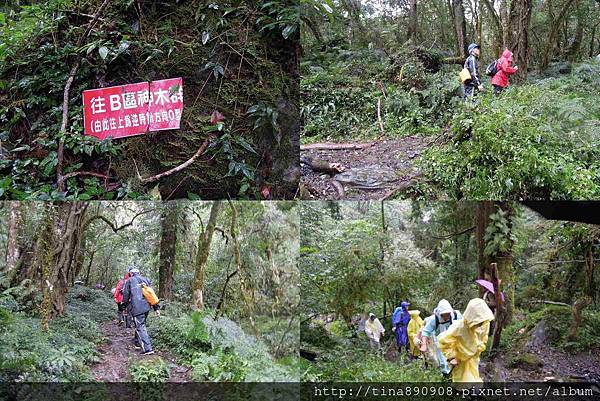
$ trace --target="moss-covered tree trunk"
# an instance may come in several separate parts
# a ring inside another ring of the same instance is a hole
[[[178,215],[178,207],[176,202],[167,202],[164,206],[161,215],[161,235],[159,265],[159,286],[158,295],[160,299],[172,300],[173,274],[176,254]]]
[[[576,340],[578,328],[580,327],[582,320],[582,312],[584,308],[588,306],[593,302],[591,297],[587,296],[584,296],[579,299],[575,301],[572,308],[573,318],[567,338],[568,341],[572,341]]]
[[[512,240],[509,240],[510,244],[507,250],[500,252],[495,258],[497,265],[497,272],[499,285],[495,288],[497,307],[495,315],[496,319],[493,336],[493,341],[492,348],[496,350],[499,345],[502,331],[512,320],[514,308],[514,275],[512,245]],[[500,202],[498,207],[505,212],[509,231],[506,235],[511,238],[513,229],[512,220],[515,212],[513,204],[509,202]],[[504,293],[504,299],[502,299],[502,293]]]
[[[487,274],[491,261],[489,257],[485,255],[485,232],[490,219],[490,216],[493,212],[494,203],[490,201],[476,202],[476,213],[475,217],[476,233],[477,253],[478,279],[483,279],[490,280],[489,273]],[[485,291],[481,286],[479,289],[479,296],[483,297]]]
[[[461,59],[465,59],[467,55],[466,24],[464,7],[461,0],[452,0],[450,4],[450,10],[454,28],[455,40],[455,44],[457,52]]]
[[[192,288],[193,296],[192,303],[198,309],[204,309],[204,295],[203,291],[204,285],[204,275],[208,258],[213,235],[216,227],[216,223],[221,207],[221,201],[216,201],[212,203],[210,215],[208,223],[206,227],[200,234],[198,241],[195,275]]]
[[[495,349],[499,346],[502,330],[511,322],[514,310],[514,280],[513,257],[508,255],[497,258],[497,269],[499,278],[501,281],[501,285],[499,286],[497,299],[501,300],[501,293],[504,292],[504,300],[499,302],[495,313],[496,319],[493,336],[494,336],[493,341],[492,348]]]
[[[510,7],[508,37],[507,45],[514,55],[514,63],[520,67],[516,77],[520,80],[526,79],[530,51],[529,46],[529,27],[531,18],[532,6],[531,0],[512,0]]]
[[[89,203],[85,202],[63,202],[46,205],[45,224],[38,243],[36,254],[35,273],[39,274],[41,288],[43,296],[41,311],[43,327],[47,328],[49,320],[54,316],[63,314],[65,307],[65,298],[69,285],[69,279],[71,275],[83,231],[85,213]]]
[[[5,265],[2,271],[3,275],[10,280],[14,273],[15,273],[20,256],[19,237],[19,230],[21,222],[20,202],[9,202],[10,206],[8,221],[6,252]]]

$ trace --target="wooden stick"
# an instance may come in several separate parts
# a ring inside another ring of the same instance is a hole
[[[384,137],[385,135],[384,126],[381,117],[381,98],[378,98],[377,108],[377,112],[378,122],[380,129],[380,136],[378,139],[378,140]]]
[[[535,304],[540,303],[554,305],[560,306],[571,307],[572,305],[567,304],[567,303],[551,301],[541,300],[532,300],[528,302],[531,303]]]
[[[210,142],[214,138],[214,134],[210,134],[204,141],[194,155],[188,160],[180,165],[162,173],[149,177],[144,178],[140,176],[138,171],[138,176],[143,183],[148,183],[156,181],[164,177],[171,175],[184,169],[193,163],[199,156],[203,154]]]

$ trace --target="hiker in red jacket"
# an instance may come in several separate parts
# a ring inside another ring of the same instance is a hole
[[[499,95],[509,84],[509,80],[508,75],[512,75],[518,71],[518,66],[512,67],[513,57],[513,53],[506,48],[497,63],[497,73],[493,76],[492,80],[492,84],[494,88],[494,94]]]
[[[114,299],[117,304],[118,308],[118,325],[125,323],[127,328],[131,327],[128,317],[125,312],[125,306],[123,302],[123,295],[122,290],[125,283],[130,276],[129,272],[125,274],[123,279],[119,280],[115,289],[114,294]]]

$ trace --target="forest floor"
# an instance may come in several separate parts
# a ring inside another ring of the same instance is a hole
[[[421,174],[415,165],[415,161],[427,147],[431,139],[419,136],[410,136],[400,139],[376,141],[370,144],[355,144],[366,147],[359,149],[307,149],[301,150],[301,158],[309,158],[330,163],[338,163],[345,169],[340,173],[332,176],[314,171],[305,164],[302,164],[301,186],[305,188],[306,197],[313,199],[378,200],[391,198],[398,193],[409,188],[417,181]]]
[[[551,381],[570,382],[583,381],[587,382],[592,381],[600,382],[600,360],[598,351],[571,353],[545,346],[536,351],[529,351],[537,357],[537,364],[527,366],[509,367],[510,363],[507,359],[505,354],[498,355],[493,362],[494,366],[489,362],[483,362],[480,368],[484,381]]]
[[[130,382],[132,379],[129,373],[129,366],[134,363],[146,358],[153,359],[161,357],[165,362],[169,368],[170,372],[168,382],[178,383],[190,381],[190,368],[185,367],[178,365],[174,356],[167,352],[154,349],[156,354],[149,356],[145,356],[141,355],[140,350],[135,349],[133,342],[134,328],[125,328],[124,325],[117,325],[115,321],[108,321],[101,324],[101,329],[106,341],[98,347],[102,359],[101,362],[92,366],[92,373],[96,380],[100,382]]]

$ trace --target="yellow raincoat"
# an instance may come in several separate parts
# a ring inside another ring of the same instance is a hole
[[[490,323],[495,317],[483,299],[475,298],[470,301],[463,315],[463,319],[454,321],[452,325],[444,332],[438,336],[439,347],[450,364],[451,359],[456,359],[458,363],[452,370],[452,378],[453,382],[482,382],[478,369],[479,365],[480,355],[486,348]]]
[[[407,328],[407,332],[409,340],[410,350],[413,356],[417,356],[420,355],[419,347],[414,344],[414,340],[417,335],[424,325],[424,320],[419,316],[421,311],[417,310],[410,310],[409,313],[411,318],[408,324]]]

